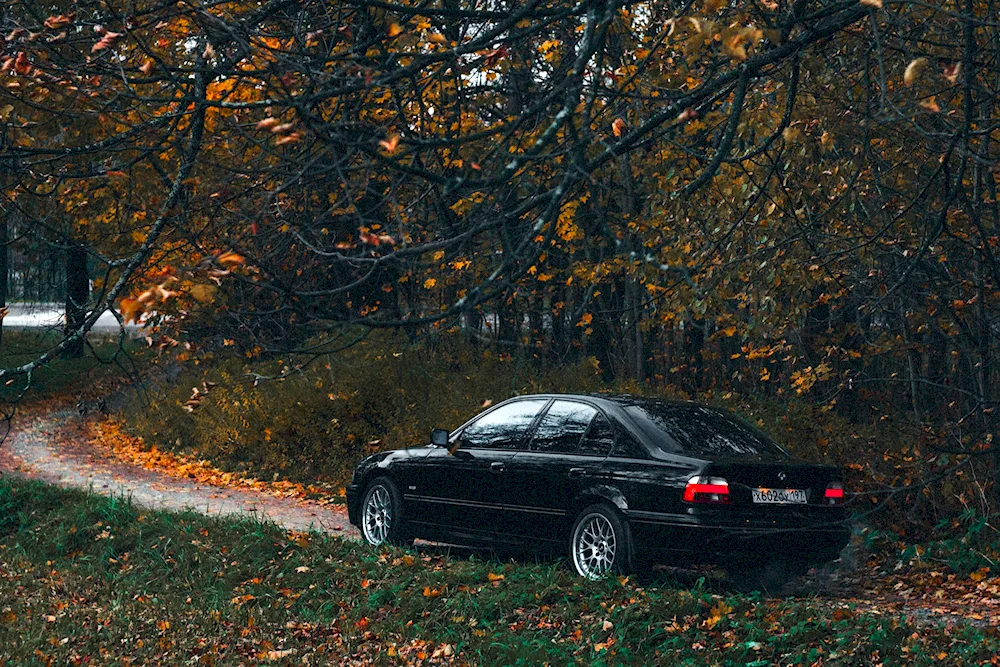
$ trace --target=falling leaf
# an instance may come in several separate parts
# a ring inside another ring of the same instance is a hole
[[[875,8],[882,8],[883,4],[882,0],[859,0],[860,4],[868,6]]]
[[[247,260],[242,256],[232,251],[228,251],[223,253],[216,258],[216,261],[224,266],[230,266],[245,265]]]
[[[394,152],[397,148],[399,143],[400,137],[399,133],[394,133],[389,135],[387,139],[379,141],[379,145],[386,149],[390,154]]]
[[[927,58],[920,57],[913,60],[905,68],[903,81],[905,86],[912,86],[928,62]]]
[[[944,66],[944,71],[943,73],[946,80],[953,84],[956,83],[961,72],[961,63],[952,63],[954,64]]]
[[[153,71],[155,67],[155,62],[151,59],[147,59],[144,63],[139,69],[144,75],[149,76]]]
[[[270,126],[270,131],[275,134],[284,134],[291,131],[294,127],[294,123],[286,123]]]
[[[626,122],[620,117],[616,118],[612,124],[612,130],[615,137],[621,137],[627,128]]]
[[[96,53],[106,49],[114,45],[115,42],[123,36],[123,34],[109,31],[104,33],[103,37],[98,42],[94,44],[91,50],[91,53]]]
[[[299,132],[294,132],[286,136],[282,137],[275,141],[275,145],[279,146],[292,143],[296,143],[300,141],[302,136]]]
[[[932,95],[926,99],[919,102],[919,106],[926,110],[931,112],[936,113],[940,111],[940,106],[936,103],[935,96]]]
[[[49,29],[54,30],[68,26],[72,21],[71,16],[61,15],[56,16],[51,16],[44,21],[44,26]]]
[[[272,117],[268,117],[258,122],[255,126],[256,129],[261,130],[270,130],[280,124],[280,121],[276,118]]]
[[[698,114],[696,110],[691,107],[685,109],[677,116],[676,121],[679,123],[684,123],[696,118]]]

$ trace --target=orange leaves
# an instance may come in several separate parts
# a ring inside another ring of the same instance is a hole
[[[361,242],[371,246],[390,245],[390,246],[395,245],[395,240],[391,235],[385,234],[376,234],[371,232],[366,229],[360,229],[359,238]]]
[[[697,118],[698,112],[692,107],[688,107],[681,112],[676,118],[676,122],[681,123],[685,123]]]
[[[268,117],[256,123],[255,129],[262,131],[269,131],[279,137],[275,142],[275,146],[297,143],[302,139],[302,134],[293,130],[295,126],[294,122],[282,123],[278,118],[272,117]]]
[[[139,67],[139,71],[146,76],[150,76],[154,70],[155,66],[155,62],[151,59],[147,59],[142,66]]]
[[[118,309],[123,318],[127,322],[136,322],[144,310],[140,304],[134,299],[124,298],[119,303]]]
[[[883,8],[883,0],[859,0],[860,4],[871,7],[876,8]]]
[[[944,67],[943,74],[944,78],[950,83],[955,84],[957,81],[961,73],[961,63],[953,63]]]
[[[110,31],[106,31],[98,42],[94,44],[91,50],[91,53],[97,53],[113,46],[120,39],[124,36],[124,34]]]
[[[73,13],[69,15],[63,15],[51,16],[44,21],[43,25],[50,30],[57,30],[65,27],[71,24],[75,16]]]
[[[627,128],[627,124],[621,117],[616,118],[612,124],[612,130],[615,137],[621,137]]]
[[[379,140],[379,145],[381,146],[390,154],[395,152],[399,144],[400,136],[398,133],[392,133],[384,140]]]
[[[242,256],[232,251],[227,251],[218,256],[216,260],[218,263],[230,269],[237,266],[242,266],[246,264],[246,259]]]
[[[263,131],[273,130],[271,129],[280,125],[280,120],[271,116],[260,121],[255,125],[255,129]]]
[[[398,36],[404,32],[403,27],[399,24],[394,22],[390,24],[388,30],[388,35],[390,38],[394,38]]]

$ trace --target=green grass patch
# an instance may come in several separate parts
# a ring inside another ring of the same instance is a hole
[[[0,665],[248,664],[267,658],[275,664],[383,664],[455,662],[487,665],[588,664],[738,665],[987,664],[1000,650],[996,630],[960,625],[949,628],[912,626],[900,618],[831,610],[816,600],[771,601],[752,596],[721,597],[699,588],[689,590],[665,584],[643,588],[631,581],[582,582],[557,564],[504,563],[397,549],[376,550],[335,537],[290,535],[270,525],[141,510],[126,501],[6,479],[0,481]]]
[[[95,335],[90,336],[91,345],[86,350],[84,356],[76,359],[57,358],[33,372],[27,399],[33,401],[57,395],[71,395],[88,398],[100,396],[109,382],[117,382],[135,370],[139,362],[144,356],[144,349],[130,339],[120,346],[117,336]],[[33,361],[56,346],[62,339],[62,331],[54,329],[5,329],[0,344],[0,368],[11,369]],[[9,385],[0,383],[0,401],[9,401],[17,398],[25,388],[27,376],[15,376]]]

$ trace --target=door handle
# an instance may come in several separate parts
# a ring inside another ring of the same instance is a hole
[[[505,465],[503,462],[495,461],[490,464],[491,471],[498,473],[502,473],[505,469]]]
[[[568,476],[572,478],[578,478],[585,477],[587,473],[586,468],[580,468],[576,467],[574,468],[570,468],[568,472]]]

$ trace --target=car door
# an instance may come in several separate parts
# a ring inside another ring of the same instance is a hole
[[[562,541],[574,518],[569,511],[577,497],[589,486],[594,484],[602,461],[609,452],[613,442],[613,432],[607,419],[596,407],[580,401],[557,399],[550,405],[533,430],[527,449],[516,453],[510,461],[503,485],[504,505],[504,532],[523,539]]]
[[[504,403],[478,417],[453,436],[450,448],[435,450],[425,459],[420,479],[404,490],[408,502],[414,503],[414,513],[423,521],[456,533],[486,537],[499,531],[502,518],[502,483],[508,463],[548,399],[516,400]]]

